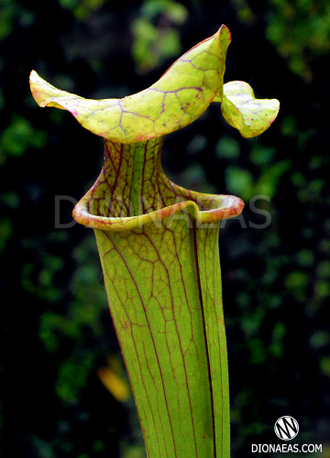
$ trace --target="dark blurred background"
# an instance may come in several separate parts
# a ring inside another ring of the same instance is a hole
[[[211,107],[196,123],[166,137],[162,163],[168,176],[179,184],[199,191],[236,194],[247,202],[242,217],[223,224],[219,232],[230,371],[232,434],[232,458],[252,456],[251,443],[278,443],[272,427],[279,416],[292,414],[300,423],[299,443],[323,444],[323,457],[330,457],[330,372],[329,331],[330,255],[329,122],[330,88],[330,5],[328,0],[267,0],[187,1],[153,0],[137,1],[85,0],[0,0],[0,249],[1,257],[0,296],[1,458],[144,458],[145,454],[134,404],[128,388],[120,353],[107,306],[100,265],[92,231],[72,223],[71,208],[95,180],[103,163],[102,140],[81,128],[71,115],[61,110],[38,108],[30,94],[27,79],[32,68],[54,85],[88,98],[122,97],[143,89],[153,83],[181,53],[215,32],[225,22],[233,35],[228,54],[225,82],[237,79],[249,82],[259,98],[279,98],[282,110],[272,127],[260,137],[247,140],[223,121],[218,104]]]

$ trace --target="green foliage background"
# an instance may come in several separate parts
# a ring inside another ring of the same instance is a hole
[[[89,98],[120,97],[142,90],[158,79],[177,56],[216,31],[223,22],[230,28],[233,40],[229,49],[225,81],[241,79],[250,83],[259,97],[280,99],[280,115],[272,127],[258,139],[245,140],[222,120],[218,106],[211,107],[195,124],[167,137],[162,160],[167,174],[177,183],[200,191],[237,194],[247,202],[242,217],[221,225],[220,241],[230,368],[233,458],[252,456],[251,443],[277,443],[272,424],[282,415],[293,415],[300,423],[299,443],[323,443],[326,457],[330,446],[330,357],[329,346],[330,242],[329,136],[328,119],[329,91],[330,7],[327,0],[244,0],[175,2],[167,0],[124,1],[96,0],[49,0],[42,2],[19,0],[0,0],[0,199],[1,311],[0,319],[1,457],[82,458],[143,458],[143,444],[132,399],[120,403],[102,384],[96,373],[112,355],[112,361],[121,356],[107,307],[97,250],[91,231],[70,223],[74,199],[78,200],[97,177],[102,161],[102,141],[80,127],[67,113],[37,108],[28,90],[28,74],[33,68],[54,85]],[[56,207],[55,196],[70,196],[71,201],[64,197]]]

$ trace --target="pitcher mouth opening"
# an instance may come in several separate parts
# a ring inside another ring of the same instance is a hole
[[[244,203],[240,198],[230,195],[221,195],[201,193],[185,189],[172,183],[173,188],[176,192],[176,197],[173,203],[166,205],[159,195],[159,202],[155,204],[154,197],[151,206],[145,197],[141,195],[139,208],[132,208],[132,204],[126,196],[114,195],[97,201],[93,198],[96,183],[77,204],[73,211],[73,217],[79,223],[90,228],[108,231],[119,231],[136,229],[154,223],[157,227],[170,224],[173,220],[186,218],[189,225],[193,219],[198,228],[211,223],[217,223],[223,220],[237,216],[241,213],[244,207]]]

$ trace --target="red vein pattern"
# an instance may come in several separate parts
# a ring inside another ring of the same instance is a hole
[[[222,306],[220,270],[217,246],[220,220],[226,217],[234,216],[242,210],[243,204],[238,198],[195,193],[175,185],[163,173],[160,160],[162,137],[135,144],[122,144],[106,141],[104,166],[97,181],[75,209],[76,220],[94,228],[104,274],[110,309],[133,389],[149,458],[223,458],[229,456],[229,424],[226,344]]]

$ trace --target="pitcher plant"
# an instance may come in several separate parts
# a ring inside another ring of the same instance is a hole
[[[140,92],[120,99],[89,100],[58,89],[46,82],[33,70],[30,76],[31,92],[40,107],[55,107],[69,111],[83,127],[104,138],[105,156],[103,168],[94,185],[74,208],[73,215],[77,222],[94,229],[104,277],[110,310],[122,352],[137,408],[148,458],[230,458],[230,415],[227,355],[218,243],[220,221],[240,214],[244,205],[239,197],[201,193],[180,187],[165,176],[161,164],[161,150],[164,136],[189,124],[201,116],[212,102],[220,102],[223,117],[245,137],[257,136],[266,130],[276,118],[279,108],[278,100],[257,100],[251,87],[241,80],[223,84],[226,55],[231,38],[228,28],[223,24],[217,32],[182,55],[155,84]]]

